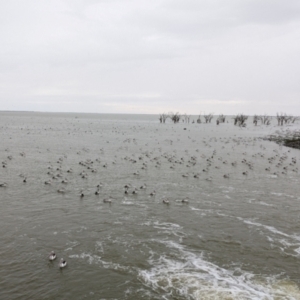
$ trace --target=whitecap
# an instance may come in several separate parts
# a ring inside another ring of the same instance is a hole
[[[147,270],[139,270],[138,275],[139,279],[147,286],[160,293],[162,298],[171,299],[176,298],[179,296],[188,299],[238,299],[236,300],[260,299],[268,300],[275,299],[299,299],[300,290],[294,282],[287,280],[279,280],[274,276],[260,276],[243,271],[237,268],[232,270],[228,270],[220,267],[204,259],[202,253],[193,253],[187,250],[184,246],[172,241],[163,241],[155,240],[178,252],[179,259],[170,258],[168,255],[162,255],[157,258],[151,256],[148,261],[152,267]]]

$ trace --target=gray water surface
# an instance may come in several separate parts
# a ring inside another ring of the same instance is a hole
[[[269,127],[262,126],[243,128],[233,126],[231,118],[226,124],[159,124],[157,116],[143,115],[59,114],[37,113],[2,113],[0,117],[1,157],[0,183],[6,183],[7,187],[0,187],[0,299],[300,299],[300,277],[299,273],[300,239],[299,150],[286,148],[260,138],[278,129],[275,124]],[[60,269],[58,265],[61,256],[68,262],[67,268]],[[52,250],[57,254],[57,259],[51,263],[47,257]],[[99,195],[94,195],[100,182]],[[131,185],[126,195],[125,184]],[[135,187],[139,193],[131,194]],[[111,204],[102,200],[110,198]],[[188,203],[183,203],[181,199],[188,199]],[[140,189],[145,183],[147,188]]]

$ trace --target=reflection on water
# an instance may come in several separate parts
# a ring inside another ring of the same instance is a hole
[[[0,252],[0,299],[300,299],[299,283],[300,230],[299,219],[299,150],[285,148],[259,138],[276,130],[278,127],[250,126],[242,129],[233,125],[231,119],[226,124],[159,124],[156,116],[74,114],[1,113],[0,183],[7,183],[0,188],[1,209],[0,214],[1,247]],[[69,263],[62,271],[57,265],[62,257]],[[48,257],[51,250],[56,251],[57,259],[49,263]]]

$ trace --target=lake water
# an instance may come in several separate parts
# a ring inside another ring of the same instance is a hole
[[[213,120],[211,124],[160,124],[156,115],[121,115],[0,112],[0,157],[1,161],[0,182],[7,186],[0,187],[0,299],[228,299],[300,299],[300,225],[299,150],[286,148],[260,138],[279,129],[274,119],[271,126],[253,126],[250,119],[246,128],[234,127],[232,118],[227,118],[228,122],[217,126]],[[60,269],[57,264],[62,257],[68,262],[67,268]],[[57,254],[57,259],[51,263],[47,257],[52,250]],[[124,185],[130,186],[126,195]]]

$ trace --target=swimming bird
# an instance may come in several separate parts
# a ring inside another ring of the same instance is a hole
[[[61,268],[63,268],[67,266],[67,263],[62,257],[59,264],[60,269]]]
[[[51,251],[51,252],[48,258],[49,258],[50,262],[51,261],[55,260],[57,256],[56,255],[54,251]]]
[[[156,195],[156,191],[155,190],[149,194],[151,195],[149,196],[155,196]]]
[[[140,189],[146,189],[146,184],[145,184],[141,186]]]
[[[188,203],[189,201],[189,199],[187,198],[185,198],[180,201],[183,203]]]
[[[102,202],[107,203],[111,203],[112,202],[111,198],[106,198],[102,200],[104,201]]]
[[[163,202],[165,204],[169,204],[169,200],[167,199],[163,199],[162,203]]]

